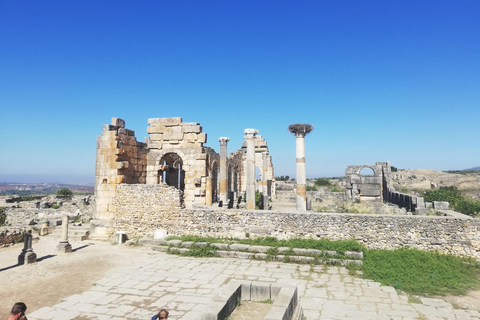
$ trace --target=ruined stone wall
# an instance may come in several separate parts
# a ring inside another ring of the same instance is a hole
[[[181,195],[179,190],[174,187],[168,186],[164,184],[156,185],[128,184],[119,184],[117,187],[114,204],[117,209],[115,217],[114,231],[126,231],[129,238],[139,236],[152,235],[153,230],[160,229],[165,229],[171,221],[177,218],[182,207]]]
[[[283,239],[296,237],[313,238],[326,238],[334,240],[349,239],[353,238],[371,248],[380,248],[393,249],[403,247],[409,247],[424,250],[437,250],[441,252],[465,256],[471,256],[480,259],[480,219],[469,219],[429,216],[404,216],[322,213],[302,213],[263,211],[252,211],[230,210],[226,212],[221,210],[207,209],[196,209],[192,211],[179,211],[179,216],[170,216],[163,224],[169,233],[174,235],[191,234],[219,237],[235,237],[244,238],[247,231],[251,237],[260,236],[271,236]]]
[[[146,183],[151,185],[161,183],[159,180],[159,174],[162,170],[162,157],[168,154],[177,154],[181,159],[181,165],[185,175],[184,180],[182,177],[182,183],[184,183],[184,197],[186,206],[190,207],[194,204],[205,204],[205,184],[201,183],[207,178],[207,154],[203,144],[207,142],[207,134],[202,132],[202,128],[199,123],[183,123],[180,117],[173,118],[153,118],[147,120],[150,126],[146,129],[150,135],[147,141],[148,154],[147,161],[147,176]]]
[[[134,135],[134,131],[126,129],[124,120],[116,118],[112,118],[112,125],[104,125],[102,135],[97,137],[97,151],[95,181],[96,215],[96,219],[111,219],[115,210],[113,206],[113,201],[115,194],[116,186],[121,183],[145,183],[146,179],[147,151],[145,143],[138,142]]]
[[[247,161],[246,158],[246,143],[244,142],[241,148],[230,154],[227,161],[228,168],[229,192],[234,191],[236,192],[236,196],[241,196],[246,190],[246,177],[247,173],[246,166]],[[268,151],[267,141],[260,135],[255,135],[255,166],[260,173],[260,177],[265,173],[267,182],[265,186],[261,178],[256,183],[256,190],[263,192],[267,192],[270,196],[275,196],[276,189],[274,175],[274,171],[272,157],[268,154],[267,166],[265,172],[263,166],[263,153]],[[236,175],[236,179],[232,177]]]

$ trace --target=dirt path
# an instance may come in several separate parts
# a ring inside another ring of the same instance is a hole
[[[51,306],[60,302],[66,297],[86,290],[105,275],[108,271],[117,267],[120,260],[124,264],[131,262],[137,257],[152,251],[147,248],[116,246],[106,242],[93,241],[71,242],[74,252],[67,254],[57,252],[56,247],[58,240],[43,236],[38,242],[33,244],[33,250],[37,255],[38,263],[22,266],[16,266],[17,258],[23,248],[23,244],[19,244],[6,248],[0,249],[0,319],[6,319],[14,302],[24,301],[27,305],[27,314],[46,306]]]

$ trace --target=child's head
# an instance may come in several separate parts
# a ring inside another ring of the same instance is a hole
[[[169,312],[165,309],[161,309],[158,314],[160,320],[163,320],[168,318]]]

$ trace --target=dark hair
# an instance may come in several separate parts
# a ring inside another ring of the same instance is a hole
[[[165,313],[168,318],[169,312],[165,309],[161,309],[158,314],[159,318],[163,312],[164,313]]]
[[[11,313],[12,314],[17,315],[15,314],[24,313],[26,311],[27,307],[25,303],[21,302],[18,302],[14,304],[12,308]]]

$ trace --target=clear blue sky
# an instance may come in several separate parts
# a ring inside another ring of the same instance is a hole
[[[267,139],[277,175],[295,176],[295,139],[286,128],[292,123],[310,123],[316,128],[306,139],[307,177],[343,176],[347,165],[389,161],[398,168],[461,169],[480,166],[480,1],[357,1],[233,1],[119,1],[4,1],[0,2],[0,180],[93,182],[95,163],[96,138],[113,116],[123,118],[141,142],[145,139],[148,118],[180,116],[186,122],[200,122],[208,136],[207,145],[219,151],[218,137],[230,137],[228,151],[232,152],[241,146],[244,128],[256,128]]]

